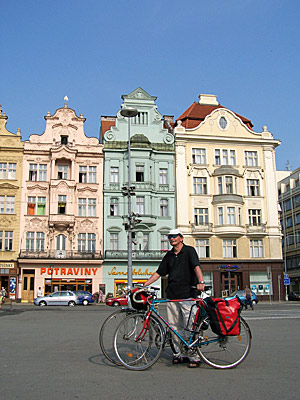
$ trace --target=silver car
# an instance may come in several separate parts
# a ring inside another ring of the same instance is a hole
[[[77,304],[80,304],[79,296],[74,293],[75,292],[69,291],[58,291],[46,296],[44,296],[38,297],[34,299],[34,304],[41,307],[46,306],[52,306],[56,305],[73,307]]]

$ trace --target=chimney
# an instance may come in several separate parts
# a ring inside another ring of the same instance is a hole
[[[219,105],[218,101],[217,100],[217,96],[215,95],[204,94],[200,94],[199,97],[199,104],[204,105]]]

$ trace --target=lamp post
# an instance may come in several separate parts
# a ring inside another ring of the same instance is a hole
[[[132,107],[128,107],[121,109],[120,113],[122,116],[127,118],[128,122],[128,186],[125,193],[128,197],[128,240],[127,244],[128,254],[128,265],[127,272],[128,288],[131,289],[132,287],[132,228],[133,228],[132,224],[131,197],[134,193],[133,194],[133,189],[131,186],[131,154],[130,131],[130,118],[134,117],[138,114],[138,110]]]

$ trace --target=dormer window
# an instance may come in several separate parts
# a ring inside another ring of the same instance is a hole
[[[61,144],[63,145],[67,145],[68,143],[68,136],[62,135],[61,138]]]

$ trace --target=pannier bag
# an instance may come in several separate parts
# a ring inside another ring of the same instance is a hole
[[[221,336],[234,336],[240,334],[240,314],[242,309],[242,305],[239,298],[235,298],[230,300],[209,297],[205,299],[207,306],[207,313],[209,317],[210,321],[211,328],[214,333]]]

